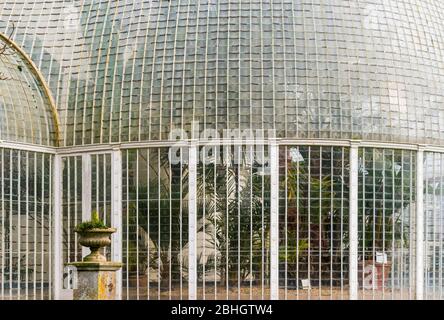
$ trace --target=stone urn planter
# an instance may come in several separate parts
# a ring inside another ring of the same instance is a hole
[[[75,285],[73,289],[73,300],[115,300],[117,296],[117,287],[116,283],[117,279],[116,272],[122,267],[122,263],[109,261],[100,252],[101,248],[111,245],[111,235],[117,231],[115,228],[111,228],[105,225],[100,219],[97,211],[93,211],[91,215],[91,220],[83,222],[76,226],[75,231],[79,236],[79,244],[90,249],[91,253],[79,261],[68,263],[68,266],[75,267]]]
[[[79,242],[82,246],[87,247],[91,250],[91,253],[83,258],[83,262],[107,262],[106,257],[100,253],[101,248],[111,245],[111,235],[116,232],[116,228],[91,228],[93,229],[82,230],[76,229],[75,232],[79,234],[80,237]]]

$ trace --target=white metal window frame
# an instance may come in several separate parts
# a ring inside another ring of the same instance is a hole
[[[122,150],[155,147],[189,147],[191,157],[189,162],[191,177],[197,175],[197,146],[213,145],[270,145],[270,163],[272,175],[271,188],[271,243],[270,252],[271,264],[275,266],[271,273],[271,299],[277,299],[279,290],[277,261],[279,252],[278,225],[278,186],[279,146],[336,146],[349,147],[350,153],[350,222],[349,227],[351,243],[350,248],[350,299],[357,299],[358,286],[357,275],[358,271],[357,264],[357,200],[357,178],[358,152],[359,148],[371,148],[412,150],[417,152],[416,193],[416,207],[415,276],[416,280],[415,285],[416,299],[423,300],[424,284],[424,241],[423,166],[424,152],[444,153],[444,147],[429,145],[373,142],[356,140],[269,139],[252,141],[239,139],[240,140],[212,140],[140,142],[92,145],[57,148],[5,141],[0,141],[0,148],[38,152],[43,153],[54,154],[53,187],[53,222],[54,263],[53,271],[54,299],[61,299],[63,290],[62,275],[63,268],[62,253],[62,194],[56,190],[62,190],[62,158],[69,156],[82,156],[86,165],[92,154],[112,154],[112,225],[119,231],[113,236],[112,251],[113,260],[119,261],[122,257],[122,228],[121,224],[122,210],[122,187],[121,183],[122,175]],[[194,248],[196,237],[196,222],[194,218],[196,214],[196,197],[190,197],[190,225],[189,225],[191,248]],[[195,276],[189,276],[189,299],[195,299],[197,285]],[[191,272],[195,268],[194,259],[197,250],[190,249],[189,254]],[[117,290],[117,297],[121,299],[122,285],[121,270],[118,275]],[[190,179],[190,190],[195,190],[194,179]],[[83,176],[86,181],[87,171]]]
[[[68,289],[64,289],[63,281],[63,254],[62,250],[63,238],[62,231],[63,227],[62,204],[62,192],[63,188],[62,183],[63,166],[62,164],[63,158],[81,156],[82,160],[82,221],[88,220],[92,202],[92,176],[92,156],[97,155],[103,155],[107,154],[111,155],[111,225],[116,229],[116,233],[112,236],[111,255],[113,261],[122,261],[122,159],[122,154],[120,149],[112,149],[95,152],[67,154],[56,154],[54,157],[54,168],[59,173],[55,173],[53,178],[54,190],[60,190],[60,192],[54,192],[53,196],[54,206],[54,228],[53,232],[54,242],[54,297],[56,300],[72,297],[72,290]],[[122,271],[118,270],[116,280],[117,283],[116,294],[117,299],[121,299],[122,291]],[[82,256],[89,254],[88,249],[82,246]]]

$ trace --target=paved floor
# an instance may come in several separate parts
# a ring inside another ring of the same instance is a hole
[[[204,288],[197,288],[197,299],[216,300],[268,300],[270,297],[270,289],[258,287],[241,287],[239,292],[238,287],[229,288],[228,292],[225,288],[215,288],[213,286]],[[279,299],[296,300],[345,300],[349,299],[348,287],[339,288],[335,287],[323,287],[325,288],[298,289],[279,289]],[[180,287],[158,291],[158,287],[145,288],[123,288],[123,299],[138,300],[188,300],[188,288],[184,286],[181,290]],[[391,300],[414,299],[414,292],[407,289],[402,290],[398,289],[395,290],[388,289],[384,290],[359,290],[358,294],[359,299],[372,300]],[[3,295],[0,291],[0,300],[46,300],[50,298],[50,294],[47,288],[35,292],[22,289],[19,294],[18,289],[10,290],[4,290]],[[427,299],[435,299],[439,298],[439,294],[435,295],[426,296]],[[444,298],[444,293],[441,297]]]

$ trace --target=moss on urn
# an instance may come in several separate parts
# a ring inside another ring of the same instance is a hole
[[[80,224],[75,228],[75,232],[79,234],[80,237],[79,242],[82,246],[87,247],[91,250],[90,254],[83,258],[83,261],[88,262],[105,262],[107,258],[100,253],[100,249],[107,246],[111,245],[111,234],[116,232],[116,229],[108,227],[100,220],[98,213],[94,211],[91,216],[91,220],[84,222]]]

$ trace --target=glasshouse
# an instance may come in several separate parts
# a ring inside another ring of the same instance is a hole
[[[116,273],[116,298],[125,300],[262,299],[338,300],[343,299],[444,299],[444,2],[440,0],[154,0],[4,0],[0,2],[0,300],[33,299],[73,299],[70,262],[81,261],[89,252],[80,242],[76,227],[96,212],[103,223],[117,230],[101,253],[109,260],[123,263]]]

